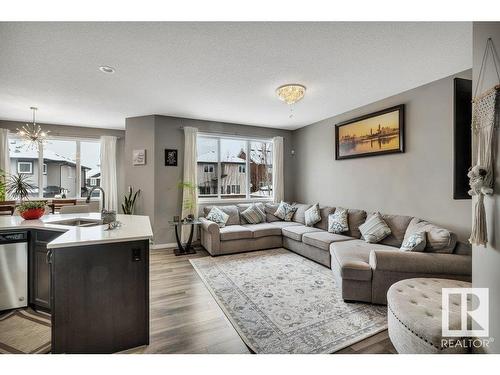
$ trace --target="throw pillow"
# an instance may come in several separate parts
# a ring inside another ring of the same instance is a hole
[[[305,225],[311,227],[315,224],[321,221],[321,216],[319,207],[319,203],[317,203],[310,208],[305,211]]]
[[[256,224],[267,221],[266,220],[266,216],[264,212],[255,204],[253,204],[250,206],[242,212],[241,211],[241,216],[244,218],[247,223],[252,224]]]
[[[226,227],[225,226],[230,216],[217,207],[214,206],[210,211],[206,217],[206,219],[216,223],[220,228]]]
[[[385,222],[379,212],[370,217],[365,223],[359,226],[359,229],[362,235],[364,240],[369,243],[377,243],[386,237],[391,234],[391,230]]]
[[[291,221],[295,212],[297,209],[297,207],[295,207],[285,202],[281,201],[281,202],[276,211],[274,215],[282,220],[287,221]]]
[[[335,209],[334,213],[329,215],[328,220],[328,232],[338,234],[345,232],[349,230],[348,221],[348,210],[344,208],[339,207]]]
[[[418,232],[409,236],[403,243],[400,249],[401,251],[420,252],[424,251],[424,250],[426,246],[426,232]]]

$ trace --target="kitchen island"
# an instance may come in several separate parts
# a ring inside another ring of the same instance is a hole
[[[57,214],[44,216],[38,220],[25,220],[17,216],[0,216],[0,233],[26,233],[28,246],[27,251],[28,305],[51,312],[52,328],[52,353],[112,353],[149,343],[149,242],[153,235],[148,216],[116,215],[121,226],[107,231],[107,225],[102,225],[99,213],[85,214]]]

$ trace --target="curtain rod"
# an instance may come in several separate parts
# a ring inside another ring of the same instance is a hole
[[[200,131],[198,128],[198,133],[201,135],[214,136],[218,136],[222,137],[227,136],[231,137],[232,136],[236,138],[249,139],[262,140],[266,140],[270,141],[275,137],[273,136],[267,136],[247,135],[243,135],[236,133],[217,132],[205,131]],[[185,127],[180,126],[182,127],[179,127],[180,130],[184,130]]]

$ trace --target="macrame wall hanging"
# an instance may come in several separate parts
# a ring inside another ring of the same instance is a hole
[[[500,76],[496,61],[497,57],[493,42],[490,37],[487,41],[477,82],[472,103],[472,161],[472,166],[468,174],[470,187],[469,195],[478,197],[474,208],[472,230],[469,242],[474,245],[481,245],[486,246],[487,242],[487,229],[484,202],[485,195],[492,195],[494,191],[495,143],[495,136],[499,120],[500,82]],[[489,54],[491,55],[496,72],[499,84],[483,93],[478,96],[477,91],[482,81]]]

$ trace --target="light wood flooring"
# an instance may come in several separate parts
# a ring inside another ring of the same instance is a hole
[[[248,349],[209,292],[190,263],[189,259],[208,256],[207,252],[199,249],[197,254],[185,256],[175,256],[172,249],[157,249],[151,251],[151,263],[150,272],[151,286],[150,290],[151,306],[150,346],[133,349],[126,353],[251,353]],[[383,332],[352,345],[338,352],[343,354],[360,353],[396,353],[388,337],[387,330]]]

